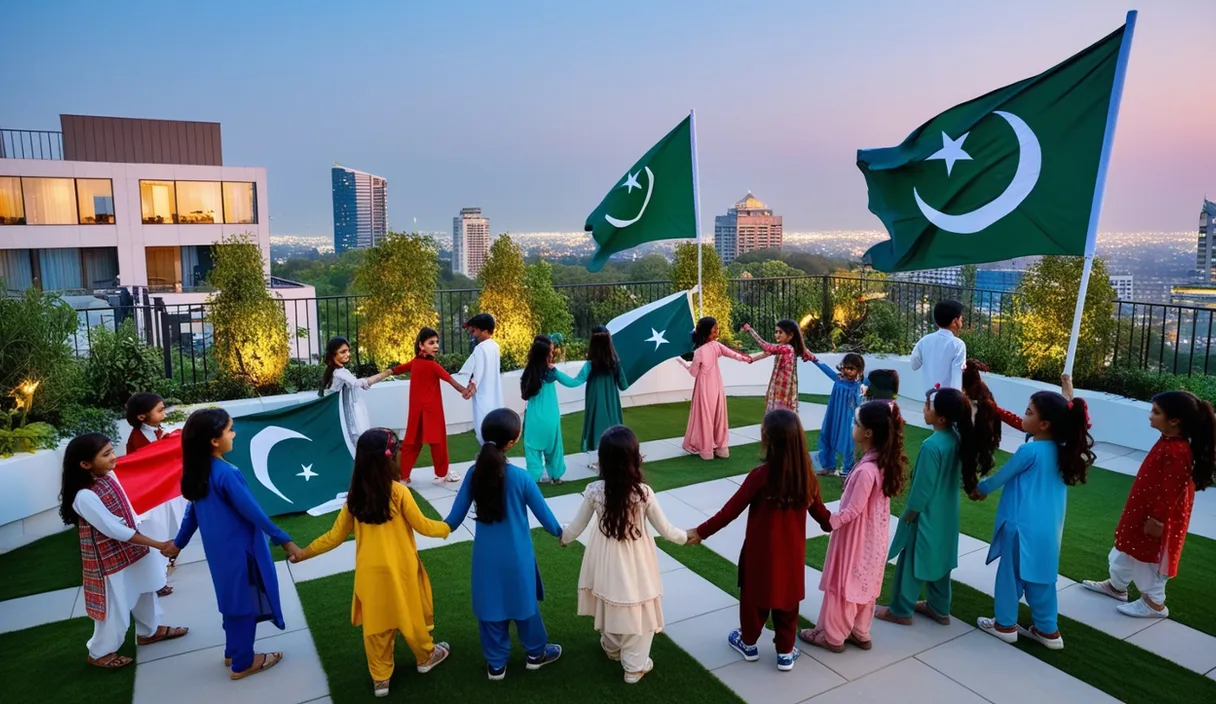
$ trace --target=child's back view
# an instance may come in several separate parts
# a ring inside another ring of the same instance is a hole
[[[913,348],[910,361],[912,370],[922,370],[923,382],[926,390],[937,388],[951,388],[962,390],[962,375],[966,360],[966,344],[957,335],[962,326],[964,310],[962,304],[951,300],[943,300],[936,304],[933,314],[937,330],[922,337]]]
[[[601,633],[601,645],[608,657],[622,663],[627,683],[636,683],[655,666],[649,657],[653,636],[663,629],[662,599],[663,595],[654,539],[646,528],[647,520],[666,540],[685,545],[688,535],[668,522],[652,490],[643,482],[639,444],[636,435],[626,426],[614,426],[603,433],[598,446],[600,480],[588,485],[578,514],[562,535],[562,544],[573,542],[585,529],[593,516],[598,516],[597,529],[593,531],[584,554],[579,578],[578,615],[594,617],[595,629]]]

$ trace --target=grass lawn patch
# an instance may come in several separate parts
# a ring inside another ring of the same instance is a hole
[[[470,579],[472,544],[467,542],[425,550],[421,555],[433,585],[436,623],[434,638],[450,643],[453,653],[449,660],[425,676],[414,671],[414,658],[403,640],[399,638],[395,650],[397,665],[393,680],[393,696],[418,701],[492,701],[498,703],[550,704],[564,701],[633,702],[642,699],[667,703],[740,702],[738,697],[662,633],[655,638],[651,653],[656,669],[636,686],[623,684],[621,664],[609,661],[601,650],[591,617],[577,617],[577,583],[583,551],[579,543],[561,549],[554,538],[537,529],[534,534],[538,564],[546,584],[546,599],[541,606],[550,640],[564,647],[562,660],[533,673],[524,668],[525,653],[515,641],[505,681],[489,682],[486,677],[476,620],[472,613]],[[325,671],[332,699],[337,703],[374,701],[362,643],[362,631],[349,623],[354,575],[353,571],[296,585],[309,626]]]
[[[76,618],[0,635],[0,680],[3,684],[3,700],[7,702],[88,702],[92,704],[130,704],[133,697],[136,663],[117,670],[107,670],[87,664],[86,643],[93,633],[93,621],[88,618]],[[134,626],[131,626],[119,654],[134,658],[135,654]]]
[[[830,399],[830,395],[818,394],[799,394],[799,401],[823,405],[827,406]]]
[[[1013,646],[1042,661],[1125,702],[1175,702],[1182,704],[1204,701],[1216,701],[1216,682],[1166,659],[1060,614],[1059,627],[1065,640],[1065,649],[1053,652],[1032,641],[1021,639]],[[979,617],[993,615],[992,597],[955,580],[953,584],[951,616],[973,626]],[[807,565],[822,570],[829,537],[820,536],[807,542]],[[876,603],[884,605],[890,602],[891,585],[894,581],[894,565],[887,565],[882,594]],[[1031,624],[1029,608],[1024,604],[1020,606],[1019,623]],[[1161,682],[1169,682],[1170,686],[1162,687]]]
[[[82,585],[82,571],[78,532],[73,529],[52,535],[0,555],[0,601]]]

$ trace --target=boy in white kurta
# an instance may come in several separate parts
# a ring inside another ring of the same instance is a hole
[[[501,377],[499,344],[493,339],[496,324],[494,318],[485,312],[472,317],[465,325],[478,342],[457,375],[469,377],[467,398],[471,397],[474,429],[475,435],[479,444],[484,444],[481,432],[481,426],[484,419],[491,411],[504,407]]]

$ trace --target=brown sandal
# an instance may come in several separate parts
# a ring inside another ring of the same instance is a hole
[[[157,596],[163,598],[168,596],[172,594],[174,590],[172,586],[166,585],[156,592]]]
[[[119,669],[128,666],[134,662],[133,658],[115,653],[110,654],[96,659],[90,656],[87,659],[88,664],[104,669]]]
[[[927,601],[918,601],[915,605],[915,611],[927,617],[942,625],[950,626],[951,618],[949,615],[943,615],[938,613],[927,604]]]
[[[845,640],[845,644],[850,644],[862,650],[871,650],[873,646],[872,640],[861,640],[850,634]]]
[[[798,632],[798,639],[807,644],[822,648],[831,652],[837,653],[841,653],[845,651],[845,647],[843,643],[839,645],[833,645],[828,642],[822,630],[816,628],[812,629],[803,629]]]
[[[190,630],[185,627],[172,627],[161,625],[153,636],[137,638],[137,645],[144,646],[166,640],[171,640],[185,636]]]
[[[276,650],[275,652],[255,654],[254,664],[247,670],[237,673],[230,673],[230,680],[238,680],[268,670],[280,662],[283,658],[283,653]],[[263,657],[260,665],[257,661],[258,656]]]
[[[889,607],[881,606],[877,606],[874,613],[874,618],[904,626],[909,626],[913,623],[911,618],[901,617],[896,616],[890,611]]]

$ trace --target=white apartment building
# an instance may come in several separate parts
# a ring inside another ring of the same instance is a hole
[[[462,208],[459,215],[453,218],[453,246],[452,271],[470,278],[476,278],[484,264],[492,243],[489,219],[482,216],[480,208]]]
[[[1109,278],[1116,300],[1123,301],[1134,301],[1134,277],[1131,275],[1111,275]]]

